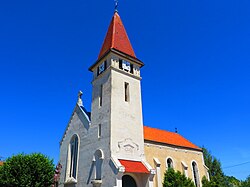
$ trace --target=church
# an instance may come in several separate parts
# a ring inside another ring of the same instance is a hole
[[[102,46],[96,61],[88,68],[93,74],[91,112],[87,111],[83,104],[81,97],[83,93],[79,92],[78,99],[60,143],[60,163],[62,166],[59,183],[59,187],[162,187],[163,180],[165,172],[169,167],[179,171],[192,180],[197,187],[202,187],[201,179],[204,176],[209,179],[208,170],[204,162],[202,149],[191,142],[176,132],[172,132],[144,126],[143,119],[141,93],[141,79],[140,72],[144,64],[135,54],[121,19],[117,11],[115,11],[109,26]]]

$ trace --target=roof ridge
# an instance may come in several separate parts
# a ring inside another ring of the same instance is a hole
[[[114,41],[115,27],[115,18],[114,17],[116,13],[115,11],[113,18],[112,19],[113,24],[112,27],[112,31],[113,31],[111,35],[111,47],[112,49],[114,45]]]
[[[152,129],[156,129],[162,131],[164,131],[175,134],[179,134],[177,133],[176,133],[166,130],[153,127],[143,125],[145,126],[143,127],[151,128]]]

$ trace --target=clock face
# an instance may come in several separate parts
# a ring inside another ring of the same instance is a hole
[[[101,74],[105,69],[105,63],[103,62],[99,67],[99,74]]]
[[[122,68],[127,71],[130,71],[130,67],[131,67],[129,62],[128,62],[124,60],[122,62]]]

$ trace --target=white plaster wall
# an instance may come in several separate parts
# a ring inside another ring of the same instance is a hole
[[[91,181],[95,179],[94,169],[92,174],[90,176],[90,171],[94,154],[97,149],[102,149],[104,153],[104,158],[102,168],[102,175],[103,187],[108,187],[115,186],[115,175],[109,165],[110,160],[109,147],[104,145],[110,144],[107,138],[103,138],[98,139],[97,134],[97,125],[92,125],[87,128],[89,124],[82,124],[85,123],[84,116],[79,108],[75,110],[77,111],[74,112],[63,140],[60,147],[60,161],[62,165],[62,171],[60,181],[60,187],[66,186],[69,187],[88,187],[92,186]],[[78,134],[80,139],[79,144],[80,144],[79,151],[78,165],[77,180],[77,184],[65,184],[65,177],[67,154],[68,146],[70,142],[71,138],[74,134]],[[87,184],[88,178],[89,180],[89,184]],[[107,173],[110,175],[105,175]]]
[[[89,138],[96,142],[95,146],[93,146],[93,150],[102,149],[104,153],[104,157],[102,175],[103,175],[102,182],[102,187],[109,187],[116,186],[116,173],[113,172],[110,159],[111,156],[110,151],[110,128],[111,104],[110,106],[111,100],[111,81],[110,70],[108,67],[102,74],[98,76],[94,76],[94,79],[92,83],[93,88],[92,93],[91,117],[91,128],[94,134]],[[103,88],[102,97],[102,107],[99,106],[99,100],[101,88],[101,84]],[[101,123],[101,131],[102,133],[100,138],[98,138],[98,127]],[[109,65],[111,61],[107,60],[107,68]],[[94,150],[93,153],[94,155]]]
[[[141,96],[141,92],[140,79],[134,77],[130,75],[126,72],[122,72],[115,68],[112,68],[111,71],[111,154],[119,158],[132,159],[141,159],[144,154],[144,143],[143,134],[142,115]],[[129,102],[125,102],[125,91],[124,84],[125,82],[129,83]],[[128,150],[123,150],[119,145],[122,141],[125,145],[129,144],[133,146],[133,147],[124,148]],[[131,139],[127,142],[126,139]]]
[[[82,153],[83,148],[84,144],[85,144],[83,140],[84,140],[88,133],[88,130],[84,127],[83,122],[89,123],[86,121],[81,121],[80,119],[81,113],[80,115],[80,110],[77,105],[76,108],[72,116],[71,120],[69,124],[64,137],[61,143],[60,150],[60,163],[62,164],[62,168],[60,180],[60,186],[64,186],[64,184],[66,180],[67,157],[68,151],[68,147],[71,139],[74,134],[77,134],[79,138],[79,152],[78,161],[77,184],[82,183],[80,182],[84,180],[83,176],[84,176],[83,172],[84,172],[81,168],[83,164],[87,164],[85,163],[80,163],[83,156]],[[73,186],[79,186],[77,185],[70,185]],[[84,125],[89,125],[87,124],[86,124]]]
[[[141,99],[140,70],[137,64],[134,64],[134,74],[129,73],[119,69],[119,58],[125,59],[111,53],[107,57],[99,62],[107,61],[107,69],[101,74],[97,76],[97,67],[93,70],[94,74],[92,100],[92,118],[91,118],[93,126],[100,124],[106,128],[104,132],[102,128],[103,138],[109,138],[109,144],[107,145],[110,149],[112,156],[122,159],[141,160],[144,156],[144,147],[142,113]],[[125,82],[129,83],[129,102],[125,102],[125,91],[124,84]],[[103,85],[102,101],[102,107],[99,106],[99,100],[101,85]],[[121,148],[121,144],[127,148]]]

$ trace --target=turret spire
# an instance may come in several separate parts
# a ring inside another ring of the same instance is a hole
[[[119,15],[118,16],[118,12],[116,11],[115,12],[110,23],[108,30],[101,49],[99,54],[98,59],[99,59],[107,52],[112,49],[116,50],[130,56],[134,58],[136,58],[135,54],[129,39],[124,26]],[[116,10],[117,10],[117,0],[116,1]]]

